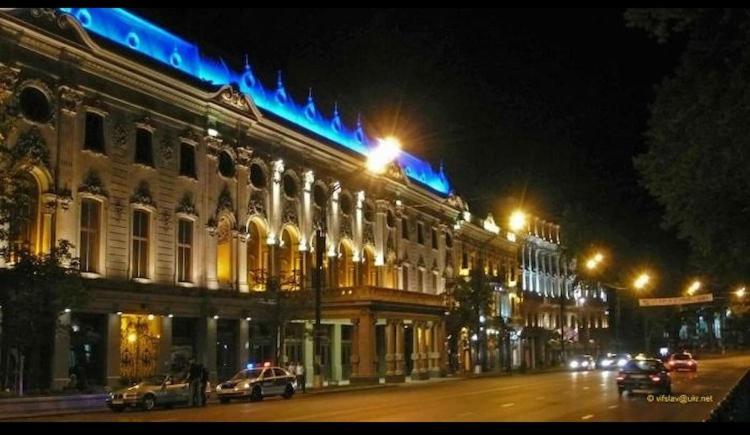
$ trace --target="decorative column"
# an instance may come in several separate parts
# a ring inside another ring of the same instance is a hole
[[[55,329],[54,346],[51,368],[52,390],[61,390],[68,384],[69,380],[70,325],[72,315],[68,312],[60,315],[57,320],[58,324]]]
[[[429,326],[428,322],[422,321],[420,327],[420,346],[419,351],[420,367],[419,371],[420,379],[429,379],[429,361],[428,357],[429,347]]]
[[[173,338],[172,318],[166,316],[161,316],[161,321],[159,342],[157,364],[157,373],[168,373],[170,368],[171,360],[171,353]]]
[[[243,293],[249,292],[249,286],[247,280],[248,273],[247,270],[247,244],[249,233],[245,230],[244,230],[238,234],[237,266],[237,278],[238,290]]]
[[[385,287],[385,273],[384,268],[387,242],[386,244],[389,233],[386,220],[387,218],[388,202],[384,200],[376,200],[376,214],[373,233],[375,249],[375,257],[374,262],[376,269],[376,286],[381,287]]]
[[[236,345],[237,351],[237,367],[240,369],[244,369],[250,360],[250,348],[249,335],[251,326],[249,321],[245,319],[240,319],[237,323],[237,341]]]
[[[402,320],[397,320],[394,322],[395,332],[395,343],[394,366],[394,374],[389,382],[405,382],[404,351],[405,347],[404,336],[404,325]]]
[[[357,373],[350,378],[351,385],[372,384],[377,384],[379,381],[377,374],[376,360],[375,333],[376,320],[373,314],[367,310],[363,310],[359,317],[352,321],[355,326],[353,337],[353,365],[354,361],[355,342],[356,342],[357,362]]]
[[[440,367],[439,369],[441,355],[440,350],[441,346],[440,343],[439,324],[435,322],[431,322],[430,333],[430,349],[429,347],[430,355],[429,354],[430,362],[430,366],[429,370],[430,374],[430,377],[440,377]]]
[[[50,253],[50,250],[54,243],[53,224],[54,215],[57,207],[56,195],[52,193],[44,193],[41,198],[42,204],[42,231],[40,241],[40,252],[44,254]]]
[[[217,278],[217,264],[216,260],[217,246],[217,231],[216,222],[210,222],[206,228],[206,235],[205,268],[206,284],[209,289],[218,289],[219,286]]]
[[[395,358],[396,350],[396,322],[391,319],[386,319],[385,334],[385,346],[386,374],[385,378],[387,382],[393,382],[391,379],[393,378],[396,371],[396,362]]]
[[[314,322],[308,322],[305,322],[304,347],[303,355],[304,357],[304,364],[306,376],[306,385],[313,385],[314,375],[314,358],[315,354],[314,347]]]
[[[209,376],[211,384],[216,384],[217,380],[216,355],[216,343],[217,323],[216,319],[203,317],[198,319],[198,330],[197,351],[196,360],[204,365],[209,372]]]
[[[343,372],[342,369],[342,325],[337,323],[333,325],[332,337],[330,342],[331,350],[332,381],[334,383],[339,383],[342,379]]]
[[[445,320],[440,320],[438,327],[438,350],[440,354],[439,359],[439,372],[441,377],[445,377],[447,375],[449,362],[448,360],[449,356],[445,344],[446,338],[445,327]]]
[[[351,347],[350,359],[351,369],[350,380],[354,378],[359,376],[359,366],[360,362],[359,347],[359,330],[360,318],[354,318],[350,320],[352,324]]]
[[[107,321],[106,358],[106,381],[108,386],[113,387],[118,387],[120,383],[121,373],[121,317],[117,314],[107,314]]]

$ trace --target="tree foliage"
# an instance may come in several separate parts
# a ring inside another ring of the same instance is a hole
[[[2,353],[5,357],[11,349],[19,358],[22,354],[27,362],[26,373],[28,389],[48,388],[50,383],[51,365],[55,333],[58,326],[58,318],[69,308],[74,310],[84,306],[89,296],[82,282],[76,260],[70,256],[71,245],[67,242],[63,241],[48,254],[35,255],[25,250],[13,254],[16,260],[13,267],[0,269],[0,304],[3,308],[2,315]],[[68,263],[68,267],[61,266]]]
[[[631,9],[626,14],[628,25],[643,29],[662,42],[678,34],[687,38],[680,64],[673,73],[658,86],[646,134],[649,150],[634,160],[644,186],[665,208],[663,223],[665,227],[676,229],[679,237],[690,241],[692,264],[703,272],[710,273],[717,282],[728,285],[745,278],[750,266],[750,258],[744,252],[750,241],[750,168],[748,153],[750,149],[750,128],[747,122],[750,117],[750,16],[747,10],[724,9]]]
[[[470,338],[474,333],[479,335],[481,325],[480,316],[484,315],[488,321],[493,319],[491,315],[491,308],[493,300],[493,290],[488,278],[482,269],[471,269],[468,277],[457,277],[448,287],[448,294],[450,310],[446,320],[446,330],[453,338],[450,345],[458,345],[462,328],[467,328]],[[485,327],[495,326],[486,322]],[[454,348],[454,352],[459,351]]]

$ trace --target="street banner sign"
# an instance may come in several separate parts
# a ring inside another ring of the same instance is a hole
[[[713,294],[701,294],[701,295],[681,297],[663,298],[653,298],[639,299],[639,306],[645,307],[650,306],[666,306],[681,305],[699,303],[713,302]]]

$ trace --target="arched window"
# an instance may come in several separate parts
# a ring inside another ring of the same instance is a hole
[[[233,276],[232,247],[231,243],[232,239],[232,224],[228,217],[224,216],[219,219],[217,230],[217,250],[216,254],[217,274],[217,279],[220,286],[230,286],[233,282]]]
[[[393,263],[392,259],[389,259],[384,267],[383,286],[387,288],[396,289],[397,287],[397,276],[395,272],[395,266]]]
[[[262,225],[255,221],[251,221],[248,227],[249,235],[247,243],[247,278],[250,288],[254,290],[263,290],[267,279],[268,249],[266,242],[266,233]]]
[[[298,239],[294,231],[287,227],[282,231],[281,242],[276,251],[276,263],[278,268],[281,288],[285,290],[300,290],[301,268],[301,259],[298,250]]]
[[[354,285],[354,265],[352,259],[352,251],[348,242],[342,241],[339,246],[338,267],[338,281],[339,287],[349,287]]]
[[[40,251],[39,246],[39,220],[38,216],[39,208],[40,191],[38,183],[30,173],[25,172],[16,180],[18,191],[15,196],[18,203],[17,207],[11,209],[9,219],[10,223],[9,228],[11,255],[11,262],[17,261],[17,253],[24,250],[36,255]]]
[[[365,248],[364,251],[362,266],[362,284],[368,286],[376,286],[376,277],[377,269],[375,265],[375,261],[374,252],[369,248]]]
[[[99,271],[100,220],[100,201],[85,198],[81,200],[80,217],[79,256],[80,271],[94,273]]]

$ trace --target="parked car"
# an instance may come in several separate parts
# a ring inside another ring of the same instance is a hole
[[[619,394],[626,392],[642,391],[666,394],[671,394],[671,378],[668,372],[668,368],[659,360],[654,358],[644,358],[642,359],[634,359],[628,362],[620,371],[616,379]]]
[[[290,399],[296,391],[297,385],[295,375],[280,367],[265,366],[256,368],[252,366],[248,366],[248,368],[240,371],[230,379],[218,385],[216,389],[216,394],[221,403],[227,403],[234,399],[248,398],[252,401],[259,401],[266,397],[273,396],[281,396],[285,399]]]
[[[120,412],[128,408],[139,408],[145,410],[151,410],[157,407],[170,407],[176,405],[187,405],[190,401],[190,391],[189,384],[183,378],[166,375],[154,375],[146,378],[132,386],[109,393],[105,401],[107,406],[114,412]],[[210,393],[210,384],[208,384],[206,394]]]
[[[681,352],[679,353],[675,353],[670,356],[667,362],[669,368],[676,371],[683,370],[693,371],[693,372],[697,371],[698,366],[697,361],[693,358],[692,354],[685,352]]]
[[[568,364],[569,368],[574,371],[585,370],[592,370],[596,368],[596,363],[594,359],[591,355],[580,355],[571,359]]]

